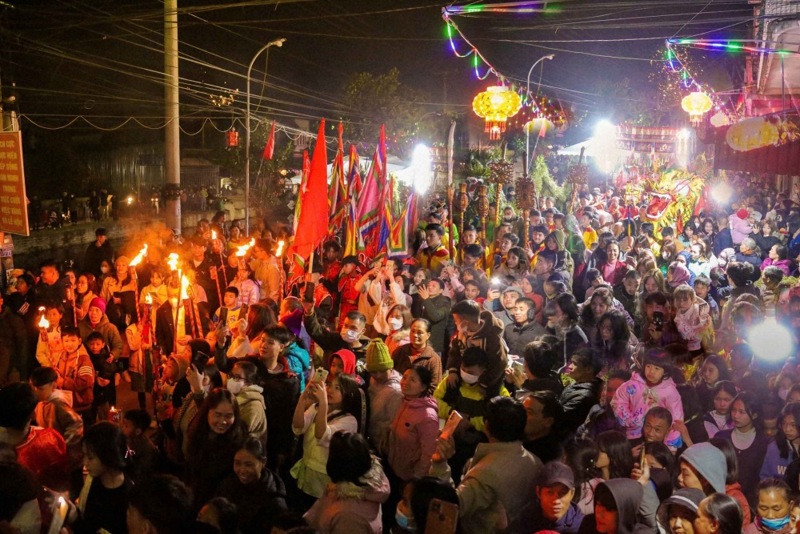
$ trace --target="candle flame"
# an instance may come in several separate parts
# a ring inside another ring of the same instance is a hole
[[[131,261],[129,265],[129,267],[134,267],[138,265],[146,254],[147,253],[148,245],[144,244],[143,248],[141,249],[137,255]]]
[[[173,252],[169,254],[167,261],[167,263],[172,271],[176,271],[178,269],[177,265],[179,260],[179,258],[178,254]]]
[[[281,257],[285,243],[284,240],[279,240],[278,245],[278,247],[276,253],[276,257]]]
[[[45,329],[49,328],[50,324],[49,322],[44,315],[42,315],[39,322],[38,321],[38,326],[43,329]]]
[[[212,235],[212,239],[216,240],[217,238],[217,232],[214,230],[212,230],[211,235]]]
[[[64,497],[63,496],[59,496],[58,499],[58,503],[59,507],[62,507],[66,505],[66,501]]]
[[[40,313],[44,313],[46,309],[45,306],[40,306],[39,305],[38,310]]]
[[[150,305],[153,303],[153,300],[150,294],[147,294],[145,297],[145,304]]]

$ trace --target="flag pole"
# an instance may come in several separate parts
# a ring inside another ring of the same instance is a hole
[[[456,125],[456,121],[452,119],[448,137],[447,158],[447,189],[448,201],[449,231],[448,250],[450,259],[454,260],[454,229],[453,206],[453,198],[454,194],[453,185],[453,163],[454,141],[454,134]]]

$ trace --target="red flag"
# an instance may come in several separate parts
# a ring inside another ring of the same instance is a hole
[[[275,123],[273,120],[269,136],[262,155],[262,160],[272,160],[274,152],[275,136]]]
[[[328,208],[327,173],[327,157],[325,137],[325,120],[321,119],[310,167],[307,184],[301,200],[301,209],[298,222],[297,231],[292,248],[293,252],[303,258],[309,257],[311,253],[321,242],[327,234],[329,213]]]

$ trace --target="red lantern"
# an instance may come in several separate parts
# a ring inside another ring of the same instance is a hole
[[[225,135],[226,135],[226,148],[235,148],[239,146],[239,133],[235,128],[231,128],[233,129],[227,131]]]

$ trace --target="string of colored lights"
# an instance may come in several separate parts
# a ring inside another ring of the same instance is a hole
[[[672,40],[666,40],[665,61],[670,70],[677,75],[683,88],[687,90],[694,90],[705,93],[713,102],[715,111],[722,112],[730,118],[734,118],[734,114],[730,112],[726,109],[726,104],[721,100],[712,87],[697,80],[692,74],[685,64],[681,60],[672,48],[673,44]]]
[[[668,44],[718,50],[733,52],[745,52],[775,54],[781,55],[798,54],[799,52],[795,50],[781,49],[774,48],[767,46],[757,46],[752,44],[759,43],[768,43],[768,41],[760,40],[735,40],[713,39],[695,39],[686,38],[682,39],[668,39]]]
[[[473,4],[462,6],[451,6],[445,7],[443,11],[448,15],[470,14],[477,13],[523,13],[550,12],[554,9],[547,7],[547,1],[521,1],[517,2],[507,2],[491,4]]]
[[[442,9],[442,16],[446,24],[446,32],[452,52],[459,58],[467,58],[472,57],[472,65],[474,73],[477,79],[484,80],[490,75],[494,75],[500,84],[508,86],[520,95],[524,107],[529,107],[533,113],[534,118],[544,118],[556,124],[563,124],[566,119],[563,111],[558,111],[550,99],[546,99],[546,105],[550,106],[551,110],[544,109],[545,101],[538,103],[534,97],[522,87],[511,81],[511,79],[498,71],[463,33],[454,21],[450,17],[451,11],[456,6]],[[469,47],[468,51],[461,53],[455,41],[455,33]],[[471,6],[458,6],[459,10],[482,7],[480,4]],[[486,70],[481,76],[480,69],[481,62],[486,66]],[[532,4],[532,2],[512,2],[506,4]],[[490,7],[506,6],[504,4],[494,4]],[[533,2],[539,4],[543,2]]]

